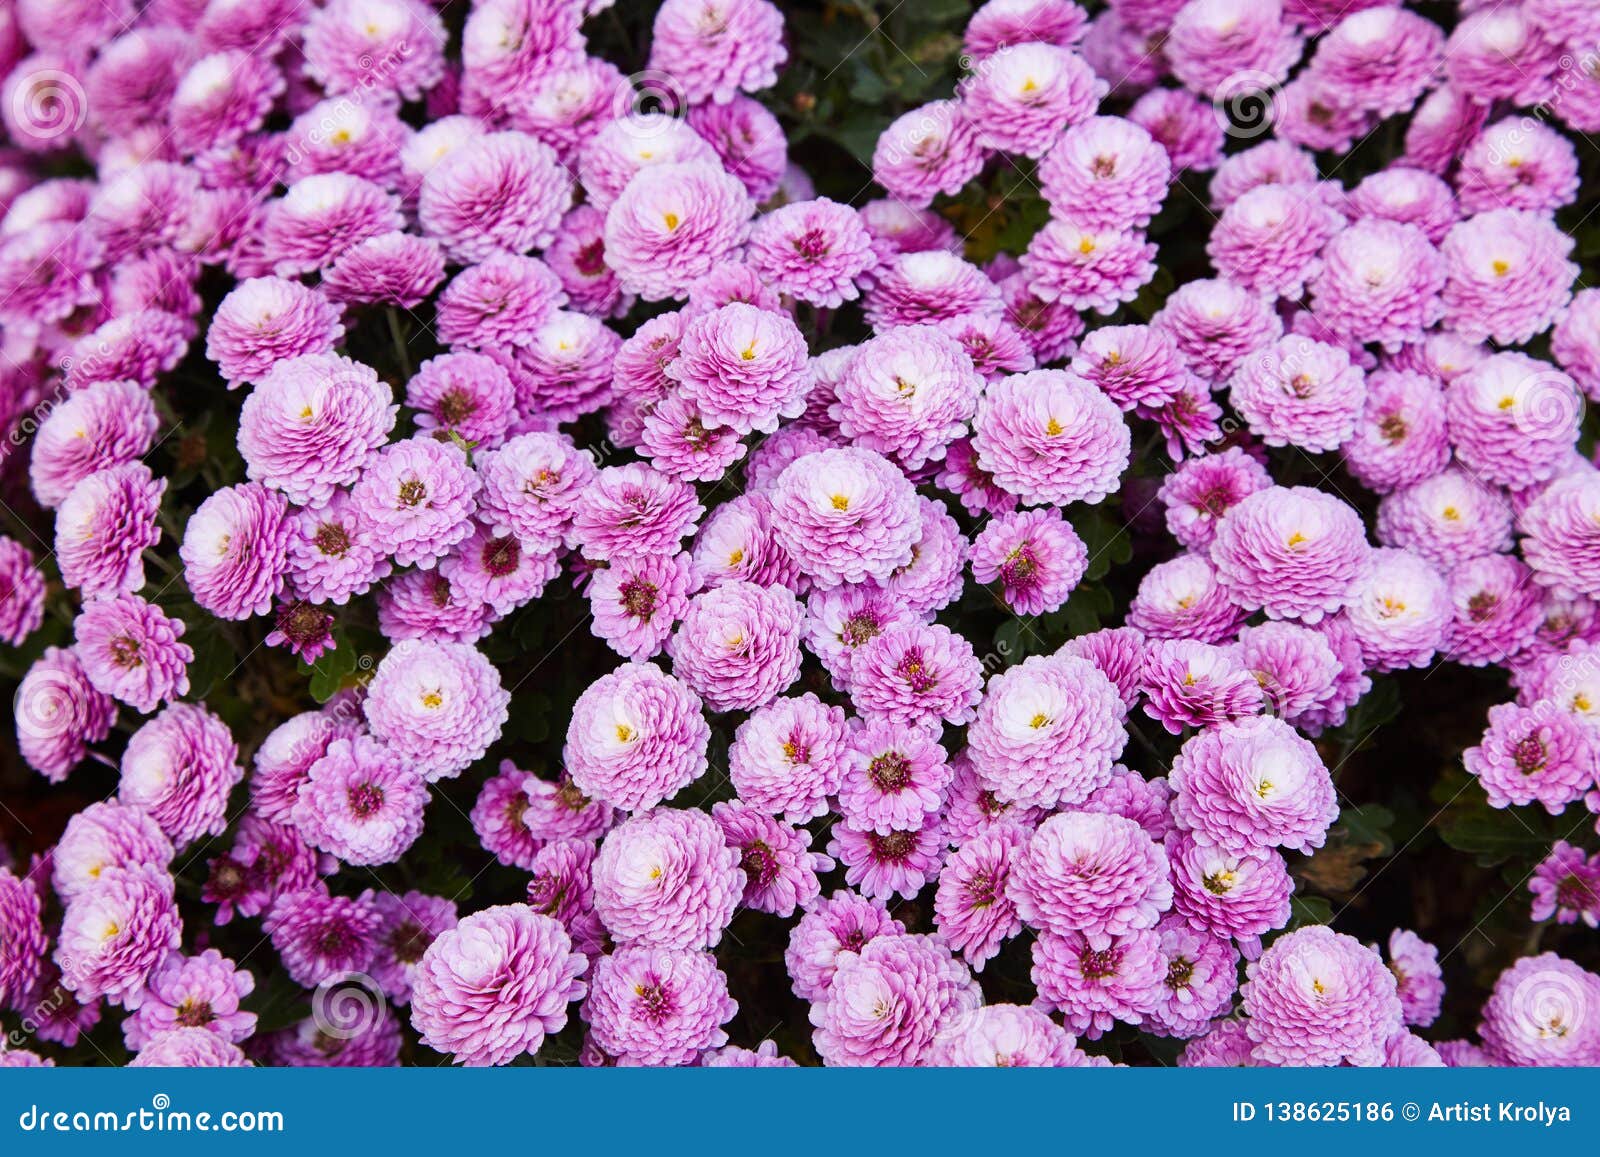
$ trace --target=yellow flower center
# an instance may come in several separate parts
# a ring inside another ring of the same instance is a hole
[[[673,231],[677,229],[681,221],[676,213],[669,212],[664,215],[664,221],[666,226],[669,231]]]
[[[442,705],[442,695],[436,691],[429,691],[422,696],[422,702],[425,707],[432,709],[436,709]]]
[[[844,495],[834,495],[831,499],[832,506],[837,510],[844,511],[848,510],[850,501],[848,497]]]

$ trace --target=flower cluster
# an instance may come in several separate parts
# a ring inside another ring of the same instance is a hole
[[[499,1066],[536,1054],[596,1065],[1089,1065],[1148,1055],[1200,1065],[1600,1064],[1600,975],[1557,951],[1514,960],[1477,1004],[1478,1039],[1430,1042],[1451,955],[1386,922],[1384,950],[1321,922],[1318,889],[1346,897],[1395,817],[1337,779],[1384,706],[1373,681],[1447,664],[1508,672],[1511,687],[1433,798],[1452,806],[1600,812],[1600,480],[1584,403],[1600,397],[1600,290],[1582,290],[1565,212],[1580,200],[1579,136],[1600,129],[1593,79],[1562,78],[1598,31],[1573,4],[1471,5],[1447,26],[1402,5],[1114,0],[1091,19],[1073,0],[989,0],[970,18],[949,89],[879,128],[869,174],[884,196],[825,197],[784,126],[817,98],[769,99],[794,44],[772,0],[664,0],[637,75],[602,53],[594,0],[482,0],[448,17],[418,0],[215,1],[84,14],[70,45],[36,15],[0,22],[6,147],[0,156],[0,417],[12,432],[0,480],[31,536],[0,537],[0,640],[16,657],[15,732],[31,795],[72,802],[53,844],[0,849],[0,1008],[64,1051],[109,1014],[137,1066],[396,1065],[402,1055]],[[1577,836],[1581,821],[1528,868],[1533,920],[1600,927],[1600,856]],[[808,1011],[776,1040],[737,1040],[780,955],[779,1001]],[[258,1031],[264,982],[308,993],[310,1019]],[[1384,124],[1405,153],[1347,181],[1342,166]],[[40,77],[87,101],[79,124],[49,122]],[[1239,125],[1241,95],[1270,109],[1262,125]]]

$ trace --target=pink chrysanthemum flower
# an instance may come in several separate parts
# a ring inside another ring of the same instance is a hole
[[[228,796],[245,774],[237,761],[238,749],[226,724],[205,708],[182,703],[172,703],[132,735],[121,760],[120,801],[141,808],[157,821],[179,851],[201,837],[221,835],[228,823]]]
[[[1060,608],[1081,579],[1088,565],[1087,547],[1056,509],[1043,509],[999,516],[989,522],[972,544],[973,577],[982,584],[1000,583],[1004,602],[1015,613],[1029,615],[1047,614]]]
[[[538,1053],[548,1033],[558,1032],[566,1025],[568,1004],[585,996],[586,986],[579,978],[588,968],[586,956],[576,951],[560,921],[536,913],[524,903],[491,907],[469,915],[433,940],[417,965],[412,979],[411,1018],[424,1043],[466,1066],[505,1065],[520,1055]]]
[[[1146,325],[1101,327],[1086,335],[1072,361],[1073,371],[1099,388],[1125,411],[1140,407],[1158,408],[1170,402],[1189,377],[1183,358],[1169,335]]]
[[[772,522],[777,540],[805,574],[822,586],[835,586],[871,578],[881,580],[911,561],[913,547],[920,535],[920,515],[913,486],[896,467],[871,450],[849,448],[808,453],[785,469],[772,496]]]
[[[447,36],[442,20],[431,6],[414,0],[332,0],[327,5],[309,10],[302,37],[306,72],[329,93],[353,93],[358,99],[373,90],[414,101],[436,85],[445,74],[444,52]]]
[[[1114,488],[1129,459],[1131,434],[1114,402],[1089,383],[1065,370],[1041,370],[1005,378],[986,389],[974,420],[974,443],[980,467],[991,474],[1000,486],[1021,496],[1028,505],[1100,501]]]
[[[112,1004],[135,1009],[142,1001],[149,974],[180,946],[182,927],[175,901],[173,878],[164,867],[145,864],[106,866],[90,889],[66,907],[54,957],[61,970],[61,984],[85,1007],[103,998]]]
[[[398,564],[429,568],[473,531],[472,516],[480,483],[463,450],[455,444],[421,436],[389,444],[368,461],[350,493],[352,502],[364,525],[389,548]]]
[[[1247,192],[1264,185],[1314,183],[1320,178],[1314,157],[1310,153],[1287,141],[1269,139],[1227,158],[1219,165],[1210,181],[1209,194],[1212,205],[1219,210],[1225,210]]]
[[[74,621],[75,650],[90,683],[98,691],[148,714],[161,702],[175,699],[189,691],[187,667],[194,657],[193,649],[180,641],[186,625],[135,594],[90,601]]]
[[[1069,0],[988,0],[972,16],[964,32],[963,48],[970,57],[980,60],[1009,45],[1037,41],[1069,48],[1082,37],[1088,22],[1084,9]]]
[[[751,231],[748,259],[757,273],[781,293],[822,308],[836,308],[860,295],[859,284],[879,262],[870,235],[856,210],[823,197],[818,199],[785,206],[761,217]]]
[[[528,812],[531,805],[530,789],[537,783],[537,777],[516,767],[509,759],[501,762],[499,773],[486,780],[473,806],[470,818],[480,843],[505,866],[531,870],[536,855],[546,842],[528,826]]]
[[[1343,217],[1329,204],[1316,184],[1308,183],[1272,183],[1259,186],[1240,195],[1224,209],[1207,242],[1206,251],[1218,273],[1251,291],[1275,297],[1300,298],[1306,282],[1320,270],[1322,248],[1344,225]]]
[[[377,304],[411,310],[427,299],[445,278],[445,259],[439,244],[431,239],[395,231],[365,239],[344,252],[323,272],[320,286],[330,299],[338,303]]]
[[[691,950],[670,950],[631,944],[599,958],[593,970],[589,998],[581,1008],[594,1045],[623,1064],[662,1067],[687,1065],[706,1049],[721,1048],[729,1039],[721,1027],[735,1016],[739,1006],[728,994],[727,980],[712,954]]]
[[[1053,656],[1032,656],[990,679],[975,721],[968,728],[969,755],[981,782],[1003,802],[1045,807],[1079,802],[1110,779],[1114,762],[1127,742],[1122,701],[1116,686],[1088,660],[1060,654]]]
[[[807,353],[804,337],[789,317],[735,301],[689,321],[678,344],[678,357],[664,370],[685,399],[697,405],[708,427],[730,426],[740,435],[756,431],[771,434],[782,417],[796,418],[803,409]]]
[[[439,572],[448,582],[454,595],[469,604],[485,604],[497,617],[506,615],[539,596],[549,582],[560,573],[560,562],[556,553],[532,551],[514,535],[497,534],[479,522],[469,537],[455,547],[452,553],[439,563]]]
[[[854,444],[890,457],[907,469],[915,469],[942,456],[948,443],[963,432],[975,409],[984,382],[959,344],[941,330],[925,324],[891,328],[856,348],[835,388],[836,400],[829,408],[829,415]]]
[[[397,410],[389,388],[368,365],[333,354],[315,354],[278,361],[246,398],[240,417],[239,446],[249,478],[281,491],[298,506],[326,503],[336,489],[356,481],[373,452],[383,445],[393,427]]]
[[[1145,227],[1164,202],[1172,167],[1166,153],[1143,127],[1120,117],[1093,116],[1062,133],[1039,163],[1038,181],[1053,214],[1094,230],[1122,230]]]
[[[440,294],[436,306],[436,330],[440,341],[477,348],[524,343],[565,300],[567,293],[551,269],[540,259],[499,251],[456,275]]]
[[[1031,290],[1045,301],[1066,305],[1074,309],[1109,314],[1120,305],[1131,302],[1154,275],[1156,246],[1138,232],[1112,232],[1057,218],[1033,236],[1021,261]]]
[[[1470,667],[1502,663],[1532,642],[1544,616],[1539,588],[1527,566],[1511,555],[1488,554],[1457,562],[1448,572],[1448,597],[1452,615],[1441,650],[1453,661]]]
[[[726,105],[739,91],[756,92],[775,84],[778,69],[789,59],[783,40],[783,15],[768,0],[667,0],[656,12],[652,32],[650,67],[670,75],[682,87],[685,99],[694,105],[709,100]]]
[[[1539,123],[1524,123],[1519,119],[1505,119],[1486,128],[1463,153],[1456,181],[1461,208],[1466,215],[1497,209],[1520,209],[1551,213],[1571,203],[1578,192],[1578,161],[1573,145],[1562,135]]]
[[[1420,228],[1432,244],[1437,245],[1459,218],[1460,212],[1450,186],[1430,172],[1401,165],[1396,165],[1367,176],[1350,191],[1344,203],[1345,210],[1356,220],[1373,218],[1414,225]]]
[[[941,810],[951,773],[937,734],[922,725],[901,723],[878,718],[851,733],[838,795],[839,809],[850,826],[887,837],[896,831],[916,828]]]
[[[1382,118],[1409,110],[1435,81],[1445,60],[1445,37],[1443,31],[1427,18],[1398,6],[1372,6],[1348,13],[1319,40],[1308,70],[1322,82],[1342,94],[1350,105]]]
[[[676,674],[695,691],[712,711],[754,710],[784,691],[798,675],[801,662],[799,643],[802,613],[799,603],[787,588],[734,581],[693,597],[667,647]]]
[[[1461,466],[1486,483],[1521,489],[1549,480],[1567,460],[1577,435],[1584,402],[1581,392],[1567,375],[1550,364],[1516,352],[1496,353],[1453,380],[1445,396],[1451,445]]]
[[[365,736],[333,740],[324,756],[311,765],[291,817],[309,843],[349,864],[360,866],[392,863],[403,855],[422,831],[423,811],[428,799],[427,787],[420,771],[382,745]]]
[[[1568,301],[1578,267],[1568,259],[1575,243],[1546,215],[1520,210],[1498,209],[1472,216],[1453,227],[1439,247],[1446,263],[1447,278],[1443,291],[1445,323],[1470,340],[1489,338],[1501,344],[1522,344],[1550,327]]]
[[[1559,45],[1547,39],[1521,6],[1482,8],[1463,15],[1451,33],[1444,52],[1443,71],[1450,85],[1484,107],[1502,99],[1520,105],[1533,105],[1550,97],[1553,75],[1558,63]]]
[[[592,683],[575,703],[562,758],[574,783],[586,794],[624,810],[635,811],[656,806],[705,773],[710,729],[701,712],[699,699],[686,684],[652,664],[629,663]]]
[[[77,650],[47,647],[19,682],[14,700],[17,746],[23,761],[54,784],[63,781],[87,756],[89,744],[101,742],[109,734],[118,710],[113,698],[95,687]]]
[[[56,508],[78,482],[97,471],[135,462],[151,451],[160,423],[150,394],[134,382],[96,382],[65,396],[37,426],[29,461],[29,476],[33,493],[42,505]]]
[[[605,241],[607,262],[618,274],[624,289],[649,301],[684,296],[690,284],[708,271],[746,238],[752,205],[742,183],[713,163],[660,164],[640,171],[606,212]]]
[[[1243,360],[1229,382],[1229,401],[1254,433],[1270,446],[1296,446],[1315,453],[1335,450],[1353,434],[1365,399],[1365,375],[1343,349],[1296,335],[1285,338]]]
[[[791,930],[785,957],[786,969],[796,995],[804,1000],[817,1001],[825,997],[843,953],[857,954],[874,938],[905,934],[904,926],[888,914],[882,903],[868,900],[849,890],[839,890],[811,906]]]
[[[1173,814],[1179,826],[1192,833],[1198,843],[1236,851],[1265,847],[1283,847],[1308,853],[1323,844],[1327,829],[1337,817],[1338,807],[1331,778],[1315,748],[1280,719],[1264,717],[1225,723],[1196,735],[1184,745],[1172,766],[1169,781],[1174,791]]]
[[[1528,707],[1506,702],[1489,708],[1489,725],[1480,744],[1466,750],[1461,758],[1467,770],[1478,778],[1492,807],[1501,808],[1539,803],[1552,815],[1559,814],[1568,804],[1581,797],[1594,780],[1600,748],[1592,731],[1572,716],[1547,704]]]
[[[827,856],[809,851],[812,834],[764,814],[741,801],[727,801],[715,804],[711,810],[729,847],[737,851],[746,882],[741,902],[746,907],[784,917],[792,916],[797,906],[809,906],[821,894],[817,874],[832,869],[833,863]]]
[[[1128,609],[1128,623],[1153,639],[1187,639],[1205,643],[1222,643],[1231,641],[1247,614],[1231,601],[1218,582],[1216,569],[1204,555],[1186,552],[1177,557],[1152,567],[1140,581],[1138,591]]]
[[[1295,930],[1276,941],[1259,960],[1249,965],[1241,991],[1248,1035],[1255,1044],[1253,1055],[1262,1062],[1278,1065],[1377,1065],[1383,1061],[1385,1043],[1402,1027],[1403,1020],[1396,980],[1375,951],[1321,924]]]
[[[1084,60],[1073,50],[1040,41],[1030,41],[1001,48],[984,58],[959,88],[962,112],[976,128],[979,144],[986,148],[1036,158],[1044,154],[1066,129],[1087,120],[1109,87]]]
[[[215,949],[209,949],[190,957],[174,952],[151,973],[144,998],[136,1013],[125,1020],[122,1028],[129,1049],[142,1049],[158,1038],[177,1030],[200,1031],[230,1045],[244,1040],[253,1033],[257,1020],[256,1013],[240,1010],[240,1001],[255,989],[253,973],[241,969]]]
[[[593,575],[587,592],[593,618],[591,630],[625,658],[642,661],[655,656],[689,606],[689,592],[694,584],[689,556],[681,552],[673,556],[649,555],[636,559],[617,559]]]
[[[1227,939],[1194,929],[1181,916],[1167,915],[1157,927],[1161,954],[1166,964],[1165,975],[1157,991],[1158,997],[1147,1023],[1168,1035],[1179,1038],[1191,1037],[1203,1031],[1214,1017],[1229,1011],[1236,988],[1239,954]]]
[[[1556,842],[1549,854],[1537,867],[1527,884],[1534,897],[1530,918],[1536,922],[1548,920],[1553,916],[1558,924],[1571,924],[1581,920],[1591,928],[1600,927],[1600,857],[1586,857],[1583,850],[1562,840]]]
[[[1034,942],[1031,977],[1039,994],[1034,1006],[1061,1011],[1067,1029],[1096,1040],[1120,1022],[1138,1025],[1152,1012],[1158,1000],[1159,985],[1167,967],[1156,931],[1146,929],[1119,936],[1091,935],[1076,931],[1066,933],[1042,932]]]
[[[886,901],[897,895],[907,898],[915,897],[938,873],[947,849],[947,840],[940,819],[931,817],[918,828],[896,830],[886,835],[842,821],[833,825],[826,853],[844,866],[846,882],[869,898]]]
[[[481,484],[479,516],[497,533],[512,533],[531,550],[552,551],[564,542],[574,516],[597,472],[590,456],[578,450],[566,436],[554,433],[528,433],[511,438],[498,449],[474,456]]]
[[[1026,372],[1035,368],[1036,361],[1030,342],[1019,327],[1002,315],[970,313],[940,320],[937,324],[939,328],[958,343],[973,363],[974,368],[985,381],[994,381],[1010,373]]]
[[[912,622],[889,627],[851,649],[849,689],[853,704],[865,717],[889,719],[907,725],[933,726],[941,721],[960,726],[972,719],[982,695],[983,666],[966,638],[941,625]]]
[[[292,277],[324,268],[349,248],[365,239],[404,228],[397,198],[373,182],[346,173],[329,173],[303,178],[290,186],[284,197],[267,205],[261,228],[260,243],[266,262],[279,277]]]
[[[167,114],[175,146],[186,156],[231,145],[242,136],[260,127],[285,87],[284,78],[268,56],[242,51],[222,51],[203,56],[186,69],[173,92]]]
[[[1591,400],[1600,399],[1600,289],[1586,289],[1578,291],[1551,333],[1551,351],[1555,360],[1577,383]],[[35,462],[40,451],[35,448]]]
[[[1070,811],[1052,816],[1037,828],[1012,861],[1007,891],[1023,921],[1043,932],[1118,935],[1154,926],[1173,900],[1165,852],[1133,821],[1114,814]]]
[[[1312,310],[1318,322],[1346,342],[1378,342],[1391,351],[1398,350],[1403,343],[1420,341],[1424,331],[1444,314],[1446,307],[1439,295],[1446,285],[1446,265],[1420,228],[1411,224],[1364,217],[1340,232],[1324,250],[1322,269],[1311,285]]]
[[[1292,722],[1327,698],[1333,690],[1340,671],[1339,660],[1327,639],[1317,630],[1286,622],[1268,622],[1239,631],[1237,659],[1255,678],[1262,690],[1264,705],[1271,714]]]
[[[1345,612],[1345,619],[1362,649],[1364,665],[1371,671],[1428,666],[1436,652],[1443,647],[1452,617],[1452,605],[1445,579],[1433,565],[1419,555],[1404,550],[1380,549],[1372,551],[1374,566],[1358,586]]]
[[[1339,498],[1311,487],[1274,487],[1244,497],[1220,522],[1210,552],[1222,585],[1237,604],[1250,610],[1264,609],[1270,618],[1297,618],[1312,624],[1344,607],[1370,565],[1370,551],[1359,515]]]
[[[1600,597],[1600,556],[1596,550],[1600,537],[1600,472],[1584,470],[1556,479],[1521,515],[1520,528],[1524,534],[1523,554],[1538,583],[1559,597]]]
[[[1511,549],[1512,512],[1502,493],[1461,468],[1452,466],[1417,483],[1394,490],[1379,505],[1376,534],[1382,544],[1412,549],[1444,569],[1483,555]]]
[[[606,835],[593,868],[595,910],[617,942],[671,949],[696,949],[716,947],[739,905],[746,883],[739,850],[729,846],[717,821],[703,811],[654,808],[628,819]]]
[[[515,391],[510,377],[500,363],[480,353],[462,352],[441,355],[424,362],[407,384],[405,404],[416,412],[418,429],[447,435],[453,433],[477,447],[492,449],[500,444],[515,414]]]
[[[943,1028],[980,1007],[982,994],[967,970],[936,937],[899,934],[874,937],[857,952],[843,955],[827,989],[810,1010],[814,1042],[825,1063],[835,1066],[881,1066],[915,1065],[925,1060]]]
[[[454,777],[483,755],[500,734],[508,715],[509,693],[503,689],[498,671],[480,651],[466,643],[406,639],[396,643],[380,661],[368,685],[363,710],[373,736],[416,765],[429,782]]]
[[[112,597],[137,592],[145,583],[143,551],[156,545],[162,534],[156,522],[166,479],[157,480],[143,462],[132,462],[96,472],[79,481],[62,501],[56,517],[55,556],[64,586],[80,590],[85,599]],[[20,606],[26,602],[27,575],[33,574],[31,557],[21,567],[14,567],[10,595]],[[23,636],[28,631],[12,631]]]
[[[1220,279],[1185,283],[1174,291],[1152,319],[1152,325],[1172,337],[1195,371],[1213,383],[1225,381],[1246,357],[1281,337],[1284,325],[1267,300],[1232,282]]]
[[[783,815],[790,823],[801,823],[826,813],[828,798],[838,793],[845,765],[847,740],[844,709],[827,705],[809,693],[798,697],[779,698],[758,709],[736,728],[728,756],[729,776],[742,801],[765,812]]]
[[[1600,1054],[1600,1022],[1595,1018],[1596,1001],[1600,996],[1600,978],[1552,952],[1520,959],[1498,977],[1493,992],[1484,1007],[1479,1032],[1491,1062],[1513,1066],[1591,1066]]]
[[[894,327],[933,323],[970,313],[1000,314],[1003,309],[1001,290],[980,268],[943,249],[904,253],[877,268],[863,304],[863,315],[877,334]]]
[[[976,971],[999,952],[1001,944],[1022,931],[1022,922],[1007,887],[1028,839],[1025,828],[1016,824],[999,824],[963,840],[941,870],[935,900],[935,925],[941,938]]]
[[[1224,938],[1233,938],[1258,955],[1261,936],[1288,923],[1294,884],[1281,855],[1274,850],[1255,848],[1238,851],[1201,845],[1188,832],[1176,831],[1166,837],[1165,847],[1172,869],[1173,911],[1187,919],[1192,927]]]
[[[1348,468],[1360,483],[1381,494],[1420,482],[1442,471],[1449,461],[1450,447],[1445,428],[1445,397],[1437,381],[1424,374],[1402,369],[1382,369],[1367,376],[1367,398],[1353,434],[1340,448]]]
[[[340,310],[317,290],[281,278],[269,277],[243,280],[220,303],[208,329],[206,351],[232,387],[264,379],[279,362],[309,355],[329,354],[345,333]]]
[[[1116,688],[1126,708],[1132,709],[1143,689],[1143,672],[1147,651],[1147,642],[1142,632],[1132,626],[1106,628],[1073,638],[1062,649],[1064,653],[1090,661]]]
[[[1272,481],[1264,466],[1242,448],[1230,447],[1220,452],[1191,459],[1181,463],[1162,483],[1157,497],[1166,507],[1166,527],[1181,544],[1193,550],[1207,551],[1215,537],[1216,528],[1223,516],[1251,493],[1271,487]]]
[[[954,195],[982,170],[987,155],[963,106],[955,101],[933,101],[906,112],[889,125],[878,137],[872,160],[873,177],[895,198],[913,209],[925,209],[938,193]]]
[[[498,252],[517,254],[549,244],[572,199],[572,180],[550,147],[526,134],[508,131],[487,134],[460,145],[428,172],[421,185],[417,215],[424,232],[441,242],[452,258],[462,261],[482,261]]]
[[[1164,48],[1174,75],[1195,93],[1208,98],[1226,98],[1235,94],[1229,86],[1240,72],[1248,75],[1262,88],[1282,83],[1301,54],[1301,39],[1284,20],[1280,0],[1251,0],[1241,7],[1226,0],[1191,0],[1175,12]]]
[[[765,586],[779,584],[797,588],[801,586],[798,570],[785,551],[777,545],[773,534],[770,501],[759,493],[747,493],[732,498],[718,506],[695,537],[692,552],[694,587],[711,589],[730,581],[745,580]]]
[[[1146,700],[1143,711],[1172,734],[1180,734],[1187,728],[1213,728],[1227,721],[1245,718],[1259,711],[1264,701],[1262,687],[1231,650],[1187,638],[1157,640],[1147,649],[1143,675]]]
[[[903,604],[911,613],[925,617],[931,616],[959,598],[964,585],[962,573],[968,550],[968,545],[957,522],[947,511],[942,502],[919,496],[921,515],[921,534],[914,545],[912,561],[891,573],[881,584],[886,593]]]

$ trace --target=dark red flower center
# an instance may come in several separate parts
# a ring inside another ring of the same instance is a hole
[[[907,859],[916,847],[916,833],[907,831],[897,831],[885,836],[874,832],[867,833],[867,841],[875,857],[880,861],[895,862]]]
[[[936,674],[928,668],[919,649],[911,649],[902,657],[896,668],[896,673],[914,693],[921,694],[932,690],[939,684]]]
[[[907,786],[912,780],[912,770],[910,762],[902,753],[890,751],[876,756],[869,764],[868,775],[871,782],[879,790],[886,793],[899,791]]]
[[[459,426],[474,414],[478,408],[477,401],[462,387],[452,387],[441,394],[436,403],[436,415],[441,422],[447,426]]]
[[[658,587],[644,580],[636,577],[628,580],[621,585],[619,592],[622,606],[628,616],[646,622],[651,619],[657,607],[658,599]]]
[[[128,635],[119,635],[110,640],[108,647],[113,663],[121,669],[131,669],[139,667],[142,663],[139,642]]]
[[[756,839],[742,849],[741,866],[751,884],[763,888],[769,886],[778,875],[780,866],[776,857],[768,844]]]
[[[346,529],[336,523],[320,523],[313,537],[313,543],[322,555],[339,557],[347,553],[351,545],[351,538]]]
[[[390,936],[391,949],[396,960],[404,964],[414,963],[420,960],[433,938],[423,927],[414,921],[408,920],[397,927]]]
[[[484,572],[494,578],[502,578],[515,573],[520,564],[520,543],[515,537],[507,536],[491,539],[484,544],[481,556],[481,562]]]
[[[187,998],[175,1010],[175,1023],[182,1027],[204,1027],[215,1018],[211,1005],[206,1001]]]
[[[382,787],[370,782],[366,782],[349,787],[347,794],[351,814],[358,819],[366,819],[380,811],[384,805],[385,797]]]

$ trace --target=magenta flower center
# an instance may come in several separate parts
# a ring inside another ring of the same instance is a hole
[[[1023,543],[1009,553],[999,569],[1002,583],[1005,587],[1015,590],[1024,590],[1036,585],[1038,572],[1040,568],[1031,543]]]
[[[744,847],[741,859],[741,866],[751,884],[759,888],[764,888],[770,885],[779,874],[779,864],[769,845],[761,840],[755,840]]]
[[[814,261],[826,255],[829,250],[826,234],[820,229],[813,228],[794,238],[793,247],[798,255],[810,261]]]
[[[214,1014],[211,1006],[208,1002],[187,997],[175,1010],[175,1024],[181,1027],[204,1027],[214,1019]]]
[[[1116,975],[1120,961],[1121,952],[1114,948],[1095,950],[1087,946],[1080,952],[1080,966],[1083,977],[1089,980],[1103,980]]]
[[[673,1006],[670,992],[660,982],[652,982],[635,986],[635,994],[641,1015],[652,1023],[659,1024],[672,1014]]]
[[[351,814],[358,819],[366,819],[380,811],[384,804],[385,795],[381,787],[370,782],[366,782],[349,787],[347,794]]]
[[[656,609],[658,600],[658,587],[640,578],[632,578],[623,584],[619,590],[622,606],[628,616],[646,622],[651,619]]]
[[[841,638],[850,648],[860,647],[881,633],[881,626],[877,618],[869,612],[862,611],[847,618],[841,628]]]
[[[872,831],[867,834],[867,841],[874,855],[878,860],[886,862],[896,862],[908,859],[916,846],[916,836],[914,832],[898,831],[885,836]]]
[[[351,545],[350,535],[345,528],[335,523],[324,523],[319,525],[313,537],[313,542],[321,555],[339,557],[347,553]]]
[[[606,271],[604,260],[604,244],[602,239],[598,239],[580,247],[574,257],[574,265],[584,277],[598,277]]]
[[[1181,990],[1189,987],[1191,983],[1194,969],[1194,962],[1186,957],[1179,956],[1173,958],[1169,963],[1165,982],[1167,987],[1174,990]]]
[[[912,778],[910,761],[899,752],[886,752],[875,757],[869,765],[868,774],[870,780],[876,788],[886,793],[899,791],[909,785]]]
[[[508,536],[492,539],[485,543],[482,551],[481,562],[484,572],[494,578],[502,578],[515,573],[520,564],[520,543],[516,538]]]
[[[304,600],[297,600],[279,608],[276,621],[278,628],[296,649],[317,643],[327,638],[332,616],[327,612]]]
[[[472,416],[478,408],[476,400],[462,387],[454,387],[445,391],[438,399],[436,405],[436,415],[441,422],[448,426],[458,426]]]
[[[896,672],[914,693],[922,694],[933,690],[938,684],[937,676],[926,667],[920,650],[914,649],[907,652],[901,659],[896,668]]]
[[[356,943],[356,938],[347,926],[341,924],[327,927],[322,932],[316,943],[317,949],[321,955],[331,958],[342,958],[350,956]]]
[[[1519,770],[1526,775],[1531,775],[1544,768],[1547,753],[1543,742],[1537,734],[1529,734],[1515,744],[1513,751],[1513,758]]]
[[[121,669],[133,669],[141,666],[140,646],[137,640],[127,635],[119,635],[110,640],[108,647],[113,663]]]
[[[975,873],[965,882],[964,889],[969,905],[974,908],[984,908],[992,905],[996,897],[996,882],[992,873],[988,871],[980,871]]]

